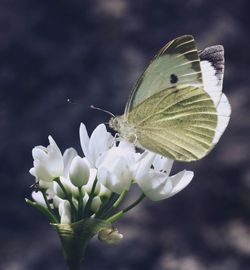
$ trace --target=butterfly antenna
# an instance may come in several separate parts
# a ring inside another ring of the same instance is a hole
[[[79,105],[83,105],[79,103],[77,103],[73,101],[69,98],[67,98],[67,102],[70,104]]]
[[[90,108],[100,111],[104,112],[112,116],[113,117],[115,117],[115,115],[109,111],[98,107],[96,107],[93,105],[92,105],[88,107],[90,107]],[[70,104],[76,105],[80,105],[82,104],[74,102],[69,98],[67,98],[67,102]]]
[[[112,116],[113,117],[114,117],[116,116],[112,113],[106,110],[100,108],[98,107],[93,106],[95,105],[91,105],[90,108],[104,112]]]

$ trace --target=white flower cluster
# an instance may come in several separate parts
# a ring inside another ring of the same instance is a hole
[[[114,206],[114,199],[121,198],[130,188],[132,184],[137,184],[140,188],[145,196],[154,201],[165,199],[175,195],[189,184],[193,177],[193,172],[184,170],[174,175],[170,176],[170,172],[173,164],[172,160],[160,156],[148,151],[141,153],[137,153],[133,145],[123,141],[117,142],[113,136],[107,131],[105,125],[100,123],[89,138],[85,125],[81,123],[80,130],[80,143],[85,157],[80,157],[74,148],[69,148],[62,154],[56,143],[50,135],[48,147],[38,146],[34,147],[32,153],[34,161],[30,173],[36,178],[37,188],[38,191],[31,193],[35,202],[47,208],[60,218],[59,223],[70,223],[88,217],[109,218],[104,215],[110,205]]]

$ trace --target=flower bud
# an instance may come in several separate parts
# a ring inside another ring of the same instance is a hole
[[[34,201],[41,205],[46,206],[46,203],[43,196],[42,192],[40,191],[37,192],[33,191],[31,195]]]
[[[87,164],[84,159],[79,157],[80,156],[76,156],[72,161],[71,165],[70,166],[69,177],[72,184],[77,187],[80,187],[88,183],[90,173],[89,170],[89,168]]]
[[[78,197],[79,193],[78,188],[73,185],[69,180],[63,177],[60,177],[60,180],[66,191],[66,192],[74,197]],[[66,199],[66,195],[65,194],[57,182],[53,182],[53,190],[56,195],[60,198],[62,199]]]
[[[70,203],[68,201],[64,201],[59,204],[59,213],[61,217],[61,224],[70,224],[71,222],[71,212]]]
[[[99,196],[95,196],[92,201],[91,206],[91,211],[95,212],[95,213],[99,210],[102,203],[102,202]]]
[[[64,200],[59,197],[60,196],[54,195],[53,198],[53,204],[54,208],[59,208],[60,203]]]
[[[117,244],[123,239],[123,235],[119,233],[117,229],[115,228],[106,228],[101,230],[98,235],[99,240],[105,242],[109,244]]]
[[[85,192],[85,191],[82,187],[82,189],[84,193],[82,194],[86,193],[85,194],[83,198],[83,205],[84,207],[87,203],[89,199],[89,196],[87,192]]]
[[[101,199],[106,199],[110,198],[112,192],[110,191],[112,190],[110,190],[104,186],[105,185],[100,184],[100,191],[98,195],[99,195]]]
[[[66,197],[65,193],[63,191],[57,182],[53,182],[53,190],[57,196],[61,199],[65,199]]]
[[[89,194],[90,194],[96,177],[96,169],[92,169],[94,168],[90,169],[90,173],[89,180],[87,184],[83,186],[83,189]],[[97,195],[99,194],[100,190],[101,186],[100,188],[100,183],[98,182],[97,181],[94,194]]]

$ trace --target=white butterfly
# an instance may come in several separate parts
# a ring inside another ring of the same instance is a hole
[[[226,128],[230,118],[231,110],[230,105],[226,97],[222,92],[222,86],[224,71],[224,48],[220,45],[209,47],[202,51],[198,51],[192,36],[186,35],[175,39],[166,44],[159,52],[151,62],[139,79],[134,89],[130,95],[125,110],[124,115],[112,118],[109,122],[110,127],[117,131],[121,137],[137,146],[151,151],[175,160],[186,161],[190,161],[199,159],[205,156],[214,146],[219,140]]]

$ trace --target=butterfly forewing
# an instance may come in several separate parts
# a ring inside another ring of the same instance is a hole
[[[125,111],[125,118],[130,110],[154,94],[171,87],[177,85],[198,86],[202,86],[202,78],[199,58],[197,49],[194,40],[192,36],[187,35],[178,38],[166,44],[159,52],[151,62],[138,81],[128,100]]]

